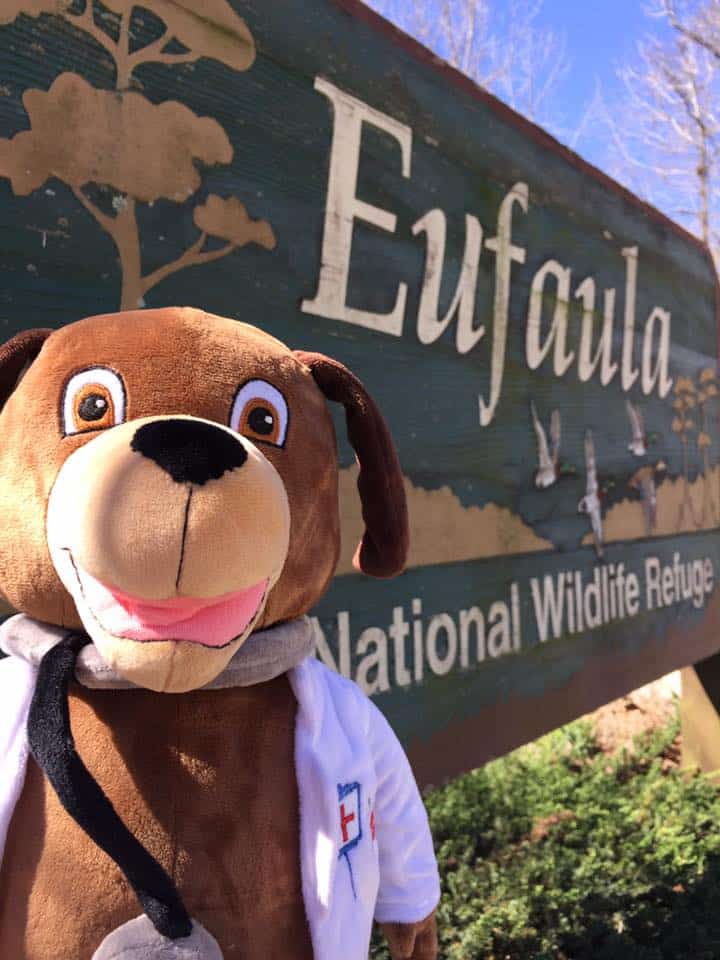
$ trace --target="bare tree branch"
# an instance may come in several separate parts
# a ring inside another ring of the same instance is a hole
[[[117,59],[118,49],[117,45],[108,34],[95,24],[94,13],[94,0],[87,0],[84,10],[80,13],[76,14],[69,11],[64,11],[64,15],[69,21],[95,39],[110,55],[117,66]]]
[[[170,275],[189,266],[207,263],[225,256],[237,248],[237,244],[230,242],[218,249],[202,252],[202,248],[207,240],[207,234],[203,232],[197,240],[177,259],[157,269],[142,279],[141,286],[143,294]]]
[[[183,53],[164,53],[163,50],[171,40],[166,31],[162,36],[146,46],[135,51],[129,58],[130,72],[134,71],[141,64],[149,62],[173,65],[197,61],[198,54],[190,50]]]
[[[163,53],[155,55],[151,61],[155,63],[162,63],[170,65],[174,65],[196,61],[199,56],[192,51],[188,51],[183,53]]]
[[[563,39],[553,31],[539,27],[537,21],[544,0],[511,0],[506,4],[494,3],[490,0],[441,0],[431,17],[426,10],[432,5],[416,0],[371,0],[377,8],[432,48],[438,54],[483,86],[493,91],[516,109],[538,122],[553,123],[552,96],[569,66]]]
[[[695,26],[681,19],[676,10],[674,0],[660,0],[660,14],[664,16],[673,28],[694,44],[705,49],[720,61],[720,38],[714,37],[699,25]]]
[[[614,170],[629,186],[680,219],[717,253],[717,221],[720,214],[720,197],[715,187],[720,169],[720,0],[656,0],[651,16],[665,19],[673,29],[668,38],[658,36],[656,31],[638,46],[633,60],[618,71],[625,95],[609,110],[595,112],[608,137],[608,158]]]
[[[71,186],[72,191],[76,197],[86,209],[98,222],[104,229],[112,235],[114,231],[115,222],[115,218],[104,213],[88,199],[81,187]]]

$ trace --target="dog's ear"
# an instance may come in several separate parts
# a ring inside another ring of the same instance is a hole
[[[23,374],[39,354],[46,339],[53,331],[49,329],[34,329],[21,332],[0,347],[0,412],[14,390]]]
[[[295,355],[311,372],[316,383],[328,400],[340,403],[345,407],[348,438],[356,453],[360,468],[358,481],[365,531],[352,562],[356,568],[371,576],[385,578],[395,576],[403,570],[407,558],[409,534],[406,500],[401,469],[389,430],[378,408],[358,378],[341,363],[321,354],[296,351]]]

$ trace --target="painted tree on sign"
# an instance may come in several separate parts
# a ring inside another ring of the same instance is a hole
[[[275,246],[275,236],[268,222],[252,220],[238,197],[211,196],[194,208],[193,219],[200,235],[179,257],[144,274],[136,205],[164,199],[184,205],[202,185],[197,161],[208,166],[231,163],[234,150],[223,128],[212,118],[200,117],[175,100],[154,104],[136,88],[135,70],[147,63],[174,65],[211,57],[236,70],[248,70],[255,58],[254,41],[246,25],[225,0],[205,0],[200,7],[191,0],[104,0],[103,4],[88,0],[80,7],[70,0],[12,0],[1,7],[0,24],[12,22],[19,14],[60,16],[91,37],[113,58],[116,86],[111,90],[97,89],[76,73],[61,73],[47,91],[27,89],[22,97],[31,128],[0,142],[0,176],[8,178],[15,194],[26,197],[54,176],[68,185],[84,208],[111,237],[117,249],[122,276],[121,309],[140,306],[147,291],[178,270],[219,259],[252,242],[269,250]],[[138,11],[147,10],[161,25],[150,38],[138,44]],[[208,238],[226,241],[208,249]]]
[[[708,517],[712,521],[720,519],[710,485],[711,479],[710,449],[712,445],[712,439],[708,428],[706,406],[719,395],[716,371],[711,366],[702,370],[698,377],[698,385],[697,400],[701,418],[701,428],[697,438],[697,444],[703,456],[704,474],[703,521]]]
[[[698,526],[690,493],[688,445],[691,433],[696,432],[696,425],[690,413],[697,407],[697,390],[691,377],[681,377],[676,379],[673,389],[674,396],[673,407],[676,413],[671,426],[672,431],[678,435],[683,447],[683,469],[684,481],[683,496],[677,522],[677,529],[682,531],[686,513],[690,515],[693,525]]]

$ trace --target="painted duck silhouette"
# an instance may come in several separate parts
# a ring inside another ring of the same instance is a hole
[[[559,461],[561,434],[561,419],[559,410],[555,409],[552,413],[550,423],[550,437],[552,446],[549,447],[545,430],[537,415],[536,409],[533,401],[531,401],[531,412],[537,440],[538,462],[538,468],[535,474],[535,483],[538,488],[544,489],[550,487],[558,480],[561,471]]]
[[[602,558],[604,553],[602,516],[601,507],[601,497],[597,479],[597,472],[593,437],[591,431],[587,430],[585,436],[586,493],[578,506],[579,512],[587,514],[590,519],[594,536],[595,549],[598,557]]]
[[[627,397],[626,402],[626,407],[631,425],[632,433],[632,437],[631,441],[628,445],[628,450],[638,457],[643,456],[647,453],[647,439],[645,434],[644,419],[640,410],[637,406],[633,405],[631,401]]]
[[[646,531],[649,535],[655,529],[657,521],[657,478],[667,471],[667,464],[662,460],[654,465],[646,465],[640,468],[629,480],[629,486],[639,491],[641,495]]]

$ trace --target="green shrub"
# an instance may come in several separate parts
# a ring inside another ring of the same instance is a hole
[[[680,772],[670,759],[678,729],[677,718],[665,728],[636,742],[634,749],[611,759],[600,751],[588,722],[579,721],[425,795],[442,876],[443,895],[439,911],[442,960],[697,960],[718,960],[720,953],[720,793],[705,777]],[[377,937],[371,955],[374,960],[387,960],[389,954]]]

